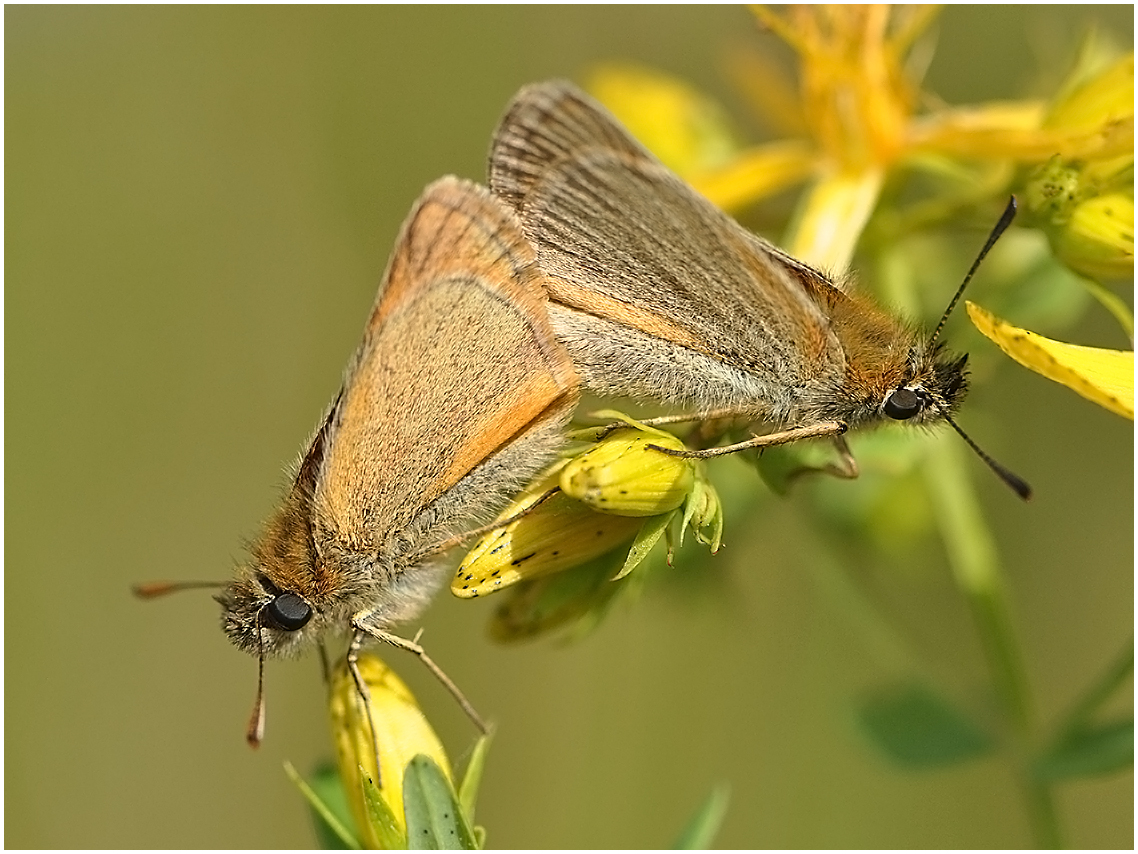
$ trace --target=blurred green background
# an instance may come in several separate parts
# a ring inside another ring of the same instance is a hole
[[[523,83],[553,76],[581,77],[595,60],[624,59],[653,64],[699,84],[745,115],[719,69],[732,40],[763,39],[743,8],[6,7],[6,539],[5,844],[10,847],[311,847],[306,807],[280,768],[287,757],[303,771],[330,752],[317,658],[267,666],[268,736],[259,753],[242,742],[257,677],[254,661],[228,646],[206,592],[141,604],[127,592],[138,579],[224,578],[277,499],[289,463],[336,391],[400,222],[423,185],[446,172],[483,180],[490,135],[510,95]],[[722,553],[709,563],[716,586],[662,585],[578,644],[537,643],[503,650],[484,637],[493,602],[463,603],[443,595],[425,618],[427,648],[498,728],[477,813],[493,847],[666,847],[716,782],[732,785],[732,803],[718,843],[725,847],[1022,847],[1031,840],[1007,766],[993,758],[934,773],[899,774],[875,753],[851,722],[854,697],[891,675],[820,582],[795,498],[731,510]],[[1132,425],[988,352],[993,367],[966,422],[989,450],[1033,481],[1038,498],[1024,507],[970,460],[1003,556],[1040,715],[1053,721],[1124,645],[1133,625]],[[952,103],[1030,93],[1037,68],[1057,66],[1092,19],[1129,47],[1133,7],[954,7],[943,14],[928,86]],[[932,546],[905,571],[876,582],[918,649],[965,690],[983,683],[983,660],[969,615],[950,582],[941,551]],[[1061,786],[1059,807],[1075,847],[1132,846],[1132,774]],[[414,660],[391,651],[384,656],[412,685],[456,757],[475,735],[458,708]],[[1105,312],[1092,310],[1068,339],[1103,346],[1127,346]],[[726,495],[755,473],[728,459],[712,468]]]

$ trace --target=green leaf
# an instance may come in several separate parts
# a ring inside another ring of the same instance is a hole
[[[328,762],[317,767],[308,781],[312,790],[335,816],[343,829],[355,830],[355,823],[341,777],[335,764]],[[338,849],[360,847],[354,838],[346,840],[341,837],[338,831],[326,822],[321,814],[314,812],[315,829],[320,847],[326,849]]]
[[[1037,775],[1048,780],[1102,775],[1132,767],[1134,746],[1133,718],[1103,724],[1088,726],[1070,734],[1041,757],[1037,765]]]
[[[896,764],[912,769],[944,766],[974,758],[989,751],[993,747],[991,738],[963,713],[924,685],[912,682],[881,689],[864,702],[858,713],[859,721],[877,747]]]
[[[664,533],[677,511],[670,512],[646,519],[635,539],[630,549],[626,560],[622,568],[612,580],[616,581],[625,577],[646,558],[652,548]]]
[[[473,820],[477,795],[491,739],[490,734],[484,734],[477,740],[459,786],[459,798],[462,808],[468,819]]]
[[[322,848],[336,850],[362,848],[349,829],[354,824],[350,819],[347,801],[335,769],[330,766],[319,769],[311,786],[299,774],[290,762],[284,762],[285,773],[298,788],[311,807],[317,840]]]
[[[474,835],[466,819],[450,784],[436,763],[427,756],[420,754],[414,758],[408,766],[403,781],[404,807],[407,820],[407,848],[417,850],[473,850],[476,844]]]
[[[407,848],[407,839],[398,820],[387,801],[383,798],[379,788],[361,765],[359,776],[364,803],[373,837],[380,847],[389,850]]]
[[[710,848],[723,822],[730,798],[730,787],[722,782],[714,788],[688,823],[673,846],[674,849],[691,850],[700,850]]]
[[[1132,635],[1123,644],[1120,652],[1104,671],[1080,698],[1066,716],[1063,723],[1056,729],[1057,735],[1053,740],[1054,744],[1067,744],[1073,735],[1093,729],[1095,725],[1093,719],[1101,707],[1113,698],[1122,687],[1132,678],[1134,661],[1134,643]]]

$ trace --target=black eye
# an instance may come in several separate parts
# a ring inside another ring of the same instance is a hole
[[[923,407],[921,397],[910,389],[903,388],[892,391],[884,403],[883,410],[887,416],[896,420],[906,420],[918,414]]]
[[[312,613],[310,606],[296,594],[285,592],[276,595],[264,608],[261,612],[265,621],[269,626],[286,631],[295,631],[300,629],[310,620]]]

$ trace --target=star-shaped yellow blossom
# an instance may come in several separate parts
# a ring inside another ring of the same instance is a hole
[[[640,140],[714,203],[735,210],[795,185],[805,185],[793,225],[781,245],[791,254],[834,275],[844,273],[889,177],[909,171],[965,176],[958,197],[925,203],[949,212],[964,203],[1004,202],[1011,191],[1024,196],[1024,223],[1043,230],[1057,259],[1087,279],[1088,288],[1132,335],[1132,310],[1097,282],[1133,279],[1133,173],[1134,117],[1133,52],[1105,59],[1101,51],[1074,69],[1054,98],[948,105],[922,89],[921,71],[929,44],[924,35],[940,10],[935,6],[831,5],[752,6],[757,22],[792,48],[798,58],[796,86],[761,53],[736,54],[731,69],[745,96],[785,138],[750,147],[739,144],[724,111],[709,97],[663,73],[614,64],[597,69],[588,84]],[[1118,374],[1133,398],[1131,375]],[[1049,340],[1017,328],[1029,340]],[[990,338],[993,326],[977,323]]]

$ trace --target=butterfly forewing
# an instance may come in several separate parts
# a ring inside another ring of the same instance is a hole
[[[361,547],[383,547],[393,532],[400,531],[463,478],[514,440],[544,428],[556,429],[574,400],[576,377],[567,354],[556,344],[544,311],[542,286],[529,249],[512,215],[480,187],[446,180],[430,188],[409,220],[345,387],[332,438],[324,457],[316,506],[318,518],[341,539]],[[499,496],[468,495],[470,516],[477,517]],[[510,478],[511,482],[528,476],[545,461],[540,456]],[[423,423],[439,424],[425,440]]]
[[[605,113],[569,87],[554,83],[528,87],[516,98],[498,132],[491,157],[491,188],[515,206],[547,277],[555,328],[581,368],[587,385],[600,392],[670,399],[710,406],[732,406],[769,416],[789,406],[796,390],[830,372],[837,378],[844,366],[842,351],[818,303],[820,284],[783,263],[780,256],[693,191],[648,154]]]

